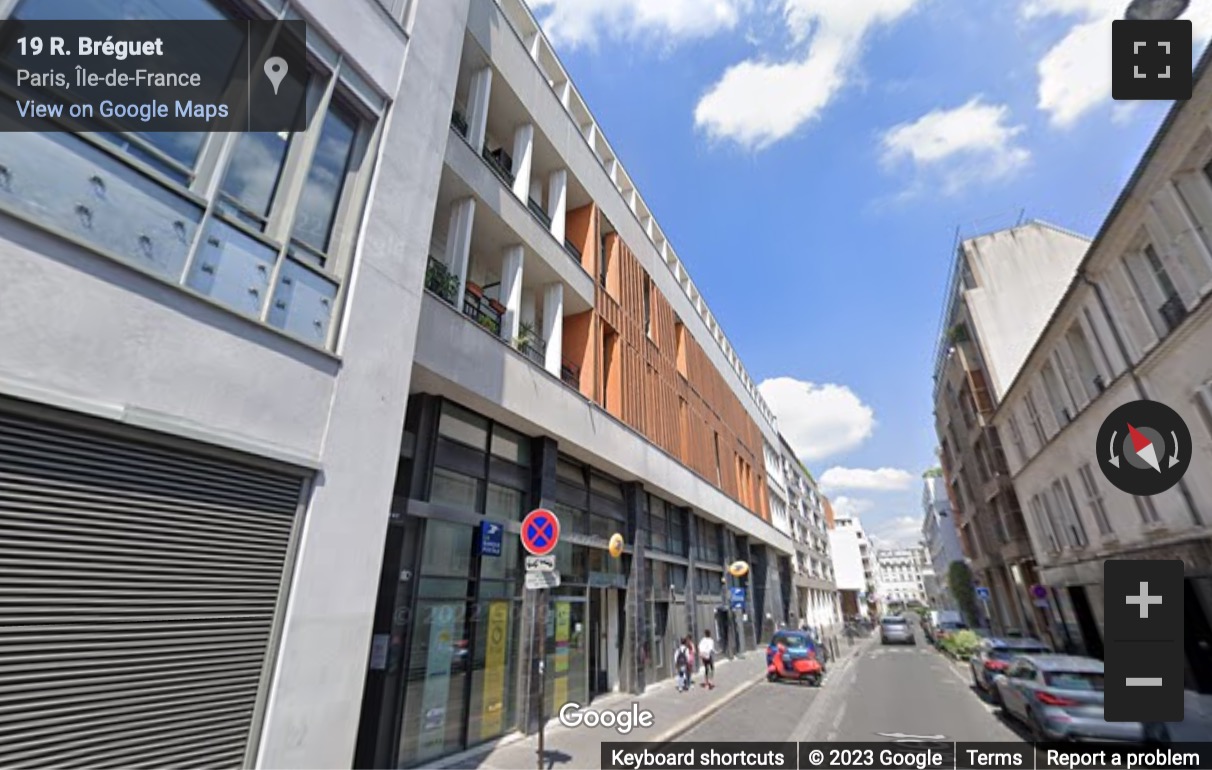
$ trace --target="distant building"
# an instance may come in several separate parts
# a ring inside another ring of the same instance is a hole
[[[897,549],[883,549],[875,551],[876,571],[876,589],[879,605],[886,609],[910,603],[928,604],[925,583],[925,572],[930,564],[924,548],[919,546],[909,548]]]
[[[958,606],[949,583],[950,564],[964,560],[951,504],[947,494],[945,480],[940,476],[929,476],[924,479],[922,500],[924,512],[922,528],[923,543],[932,572],[926,580],[927,603],[934,609],[958,610]]]
[[[828,531],[833,570],[843,617],[871,617],[870,599],[875,593],[874,569],[871,545],[858,518],[835,513],[832,526]]]
[[[834,575],[834,567],[830,552],[830,541],[827,528],[827,510],[830,519],[832,514],[827,501],[820,493],[814,480],[785,440],[780,437],[781,459],[780,477],[785,495],[791,537],[796,553],[793,563],[791,613],[793,623],[819,629],[829,629],[838,625],[841,619],[840,601]],[[772,517],[775,499],[771,498]],[[768,480],[776,475],[768,472]]]

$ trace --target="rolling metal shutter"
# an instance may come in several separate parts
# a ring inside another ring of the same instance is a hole
[[[301,493],[302,478],[197,452],[139,442],[91,430],[39,420],[0,410],[0,767],[236,767],[244,764]]]

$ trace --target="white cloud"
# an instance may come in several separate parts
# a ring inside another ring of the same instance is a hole
[[[731,66],[702,97],[695,109],[695,125],[712,139],[731,141],[749,150],[759,150],[787,137],[818,116],[852,78],[869,34],[879,26],[895,23],[923,0],[783,0],[784,19],[788,34],[799,55],[779,61],[761,55]]]
[[[915,546],[921,539],[921,522],[913,516],[903,515],[877,522],[873,525],[865,526],[871,539],[877,548],[903,548]]]
[[[1111,22],[1120,17],[1127,4],[1125,0],[1024,0],[1020,15],[1028,21],[1048,17],[1062,17],[1070,20],[1071,25],[1064,37],[1041,58],[1037,66],[1038,79],[1037,106],[1049,114],[1050,123],[1057,128],[1069,128],[1091,110],[1111,100]],[[1197,48],[1212,37],[1212,3],[1204,1],[1193,3],[1183,18],[1191,19]]]
[[[836,514],[841,516],[858,517],[874,508],[874,502],[870,500],[845,496],[840,496],[829,500]]]
[[[807,462],[819,460],[857,447],[872,434],[875,424],[874,411],[845,385],[829,384],[820,385],[787,377],[767,379],[759,385],[761,395],[776,415],[780,431],[800,457]]]
[[[825,471],[820,478],[820,485],[827,490],[837,490],[841,489],[875,491],[903,491],[911,488],[916,477],[906,470],[894,468],[865,469],[833,467]]]
[[[573,47],[596,44],[602,38],[655,41],[668,45],[688,39],[705,38],[734,28],[753,0],[530,0],[530,4],[546,34],[557,44]]]
[[[936,109],[912,121],[897,125],[885,132],[881,140],[884,165],[891,166],[905,160],[909,161],[919,173],[939,177],[944,193],[955,194],[972,182],[996,180],[1010,175],[1023,167],[1031,158],[1030,152],[1016,142],[1024,127],[1010,124],[1010,109],[1005,105],[986,104],[979,96],[954,109]]]

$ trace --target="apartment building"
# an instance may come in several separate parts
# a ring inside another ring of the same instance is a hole
[[[792,602],[792,625],[807,625],[815,629],[832,629],[840,623],[840,602],[834,577],[825,510],[828,501],[821,495],[814,479],[785,439],[780,438],[781,475],[784,480],[793,542],[796,550],[792,580],[794,595]]]
[[[926,582],[927,572],[933,578],[933,570],[924,547],[916,546],[911,548],[879,549],[875,551],[876,573],[876,591],[880,606],[885,609],[902,607],[908,604],[927,604]]]
[[[932,609],[958,610],[959,606],[950,585],[950,567],[952,563],[966,560],[961,547],[952,507],[947,491],[947,485],[940,472],[936,475],[928,474],[923,480],[922,504],[924,513],[922,528],[922,543],[931,567],[930,573],[926,578],[927,603]]]
[[[1055,639],[1101,658],[1103,621],[1102,565],[1105,559],[1180,559],[1186,564],[1187,687],[1204,692],[1212,691],[1212,659],[1208,657],[1212,551],[1207,526],[1212,517],[1212,479],[1204,470],[1212,459],[1212,264],[1212,126],[1207,117],[1212,96],[1207,53],[1197,68],[1194,98],[1175,104],[1114,206],[992,418],[996,427],[1009,438],[1007,454],[1016,489],[1028,512],[1027,523],[1043,582],[1049,589],[1048,616]],[[1191,468],[1177,487],[1154,497],[1134,497],[1114,488],[1100,472],[1095,447],[1098,428],[1115,407],[1140,399],[1161,401],[1180,413],[1194,438]]]
[[[1037,633],[1043,624],[1042,614],[1032,603],[1029,587],[1038,581],[1021,506],[1007,467],[1002,434],[991,421],[994,413],[1067,285],[1089,244],[1087,240],[1044,223],[1032,222],[963,240],[957,249],[947,292],[935,371],[934,392],[936,427],[943,473],[963,549],[970,558],[974,579],[990,590],[989,613],[994,632]]]
[[[833,566],[834,581],[838,592],[840,609],[843,619],[870,618],[875,614],[876,586],[876,573],[873,548],[858,517],[835,513],[828,531],[830,553]]]
[[[789,623],[793,539],[772,522],[763,451],[781,444],[773,416],[690,276],[526,7],[517,0],[194,1],[147,0],[136,7],[149,18],[304,18],[313,65],[309,129],[297,134],[0,134],[0,259],[6,276],[0,312],[0,518],[21,569],[3,572],[9,619],[0,626],[0,696],[22,707],[4,718],[0,765],[94,762],[312,767],[417,766],[513,731],[534,729],[539,710],[617,690],[636,692],[670,675],[673,639],[712,628],[728,650],[751,649],[776,625]],[[521,515],[541,505],[561,516],[560,585],[547,596],[545,637],[526,632],[541,609],[522,584]],[[54,3],[5,4],[17,19],[53,13]],[[616,532],[627,542],[622,558],[610,558],[605,545]],[[97,13],[126,14],[128,5],[90,4]],[[546,691],[533,674],[539,655],[546,658]],[[750,571],[733,578],[724,566],[741,559]]]

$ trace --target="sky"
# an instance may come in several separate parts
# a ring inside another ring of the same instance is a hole
[[[922,472],[937,465],[933,413],[933,363],[945,287],[957,237],[1009,227],[1025,216],[1093,237],[1164,116],[1168,103],[1115,103],[1110,97],[1111,25],[1128,0],[529,0],[537,17],[606,136],[778,419],[778,426],[840,511],[858,515],[879,546],[910,545],[920,540]],[[1197,56],[1212,33],[1212,1],[1197,0],[1184,17],[1193,20]]]

